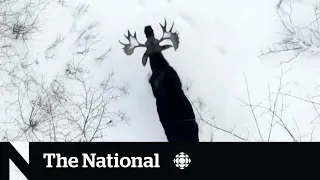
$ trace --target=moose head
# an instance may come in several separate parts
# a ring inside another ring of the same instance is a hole
[[[148,57],[154,53],[159,53],[164,50],[168,49],[172,47],[176,50],[178,49],[179,45],[179,37],[177,32],[173,32],[174,22],[173,23],[169,31],[167,31],[167,23],[165,18],[164,20],[164,24],[163,26],[160,22],[160,25],[163,31],[163,35],[162,36],[159,40],[154,37],[154,33],[152,27],[150,26],[145,26],[144,32],[146,36],[147,40],[145,43],[146,44],[142,44],[137,40],[137,36],[135,31],[133,36],[128,29],[128,35],[124,35],[129,42],[128,44],[123,43],[119,41],[124,47],[123,48],[126,55],[132,55],[134,51],[134,49],[138,47],[142,47],[147,48],[142,58],[142,62],[143,66],[145,66],[147,62]],[[160,45],[160,43],[165,40],[171,40],[172,44],[173,45]]]

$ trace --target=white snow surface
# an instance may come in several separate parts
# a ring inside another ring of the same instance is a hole
[[[91,73],[93,83],[106,77],[112,67],[118,83],[125,82],[129,85],[128,90],[129,94],[121,99],[110,108],[123,110],[129,118],[127,122],[118,124],[104,130],[104,141],[167,141],[157,114],[155,102],[148,80],[151,72],[148,63],[144,68],[141,63],[143,49],[136,49],[133,55],[128,56],[122,51],[122,46],[118,41],[127,42],[123,35],[128,29],[132,32],[136,31],[139,42],[145,42],[145,36],[143,30],[146,25],[152,25],[157,37],[161,37],[162,33],[159,25],[166,18],[169,25],[174,22],[174,29],[179,32],[180,40],[180,48],[176,51],[169,49],[162,53],[178,73],[184,85],[192,82],[192,88],[187,93],[190,99],[194,100],[201,98],[206,105],[204,118],[208,122],[251,141],[292,141],[292,138],[284,127],[278,124],[274,125],[269,139],[270,125],[272,118],[272,113],[260,108],[254,109],[262,138],[260,138],[256,123],[250,108],[243,103],[240,99],[248,101],[245,76],[247,80],[252,104],[263,103],[264,107],[269,107],[268,82],[272,93],[277,92],[281,70],[280,62],[291,58],[295,52],[287,52],[259,57],[262,51],[266,50],[275,43],[281,41],[284,30],[276,10],[277,0],[170,0],[155,1],[151,0],[65,0],[65,7],[54,0],[41,14],[41,30],[32,35],[32,40],[28,42],[29,51],[28,58],[38,60],[40,64],[32,69],[38,77],[44,75],[49,79],[60,73],[64,72],[66,63],[71,60],[70,51],[70,45],[79,32],[93,22],[99,22],[96,31],[102,39],[95,47],[95,53],[100,54],[111,48],[107,58],[98,67],[94,59],[87,65],[94,69]],[[320,62],[317,55],[312,56],[305,52],[289,63],[283,64],[281,69],[285,72],[290,69],[283,78],[282,84],[287,84],[283,92],[291,94],[298,97],[315,96],[319,94],[319,72]],[[317,124],[320,120],[316,110],[318,105],[305,102],[285,95],[282,119],[284,124],[298,141],[305,141],[316,140],[320,133]],[[316,1],[307,0],[303,1],[292,1],[294,25],[302,26],[313,21],[313,6]],[[212,127],[199,119],[200,135],[201,141],[243,141],[230,134]],[[44,57],[44,51],[55,39],[58,34],[69,38],[55,51],[56,57],[47,61]],[[81,4],[88,5],[88,11],[79,18],[75,18],[76,7]],[[277,108],[278,113],[282,102],[277,102]],[[1,129],[6,129],[6,125],[1,125]],[[214,121],[210,118],[209,113],[214,117]],[[271,98],[273,100],[277,97],[273,94]]]

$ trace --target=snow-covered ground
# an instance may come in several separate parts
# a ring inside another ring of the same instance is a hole
[[[302,53],[295,59],[279,66],[280,62],[288,60],[294,56],[294,52],[287,52],[259,57],[262,51],[266,52],[273,44],[282,40],[285,31],[277,13],[278,0],[171,0],[156,1],[152,0],[67,0],[61,1],[55,0],[44,8],[39,17],[39,29],[29,37],[27,60],[30,63],[37,60],[39,64],[31,66],[33,76],[39,81],[44,77],[43,82],[49,84],[56,75],[65,74],[66,64],[73,61],[77,63],[83,58],[79,52],[76,56],[72,54],[90,43],[92,52],[85,57],[82,62],[90,71],[91,77],[86,82],[98,87],[102,79],[107,78],[112,68],[115,73],[114,83],[124,83],[129,87],[125,90],[129,93],[106,107],[108,111],[123,111],[129,119],[107,128],[103,128],[100,134],[104,141],[167,141],[158,118],[155,103],[148,81],[150,73],[149,63],[145,68],[141,65],[142,49],[136,49],[132,56],[125,55],[118,40],[126,41],[123,35],[128,29],[132,32],[136,31],[139,41],[145,42],[143,30],[146,25],[152,25],[158,38],[163,34],[159,25],[166,18],[170,26],[173,21],[180,37],[180,48],[176,51],[171,49],[164,52],[165,57],[176,70],[185,85],[193,85],[186,92],[195,105],[195,112],[204,119],[199,118],[200,134],[201,141],[242,141],[241,138],[250,141],[301,141],[317,140],[320,134],[317,124],[320,120],[316,110],[319,106],[320,100],[316,97],[320,92],[317,88],[320,84],[318,56],[311,52]],[[54,130],[64,128],[60,131],[68,133],[68,129],[77,128],[74,124],[69,126],[70,119],[66,118],[55,122],[44,122],[32,130],[25,128],[30,126],[30,121],[26,120],[24,126],[16,111],[5,111],[9,103],[3,103],[2,121],[9,120],[15,122],[1,124],[3,140],[14,138],[16,132],[20,131],[19,137],[16,141],[58,140],[53,138]],[[301,27],[306,26],[314,20],[314,10],[315,0],[292,0],[292,24]],[[82,87],[66,79],[64,83],[68,91],[83,95]],[[55,41],[58,35],[65,39],[59,45],[46,53],[46,49]],[[5,102],[18,98],[16,93],[3,92],[3,98]],[[88,30],[87,35],[75,43],[80,34],[94,22],[98,23],[96,27]],[[79,118],[79,126],[85,126],[80,111],[71,111],[75,119]],[[33,109],[30,104],[23,107],[24,117],[29,117]],[[282,91],[278,94],[280,72],[286,72],[282,79]],[[107,56],[101,62],[94,59],[107,52]],[[72,137],[67,140],[90,140],[83,137]],[[84,39],[94,35],[98,37],[91,42]],[[283,0],[282,8],[287,9],[288,1]],[[249,92],[252,110],[245,102],[249,102],[247,89]],[[41,115],[33,115],[39,119],[51,117]],[[76,106],[68,104],[68,109],[77,108]],[[110,120],[103,119],[102,123],[107,124]],[[275,114],[272,113],[277,98]],[[46,128],[46,132],[40,132],[42,128]],[[307,93],[314,98],[309,100]],[[270,132],[271,121],[273,126]],[[100,142],[101,139],[92,139]]]
[[[137,49],[132,56],[126,56],[117,40],[125,41],[123,35],[127,30],[136,31],[140,41],[144,43],[143,27],[151,24],[156,32],[157,37],[162,36],[159,24],[165,17],[169,23],[175,22],[175,27],[179,32],[181,44],[178,51],[168,50],[163,54],[177,71],[186,87],[192,84],[191,89],[186,92],[194,103],[201,129],[201,141],[242,141],[239,137],[249,141],[301,141],[318,141],[320,133],[317,125],[320,121],[317,111],[319,107],[319,64],[316,47],[312,47],[314,51],[306,51],[290,62],[279,66],[280,61],[286,61],[295,56],[294,52],[287,52],[259,57],[262,51],[266,52],[274,43],[282,41],[285,30],[278,16],[276,6],[280,0],[169,0],[156,1],[152,0],[65,0],[64,6],[57,0],[47,6],[39,16],[41,28],[31,35],[32,39],[27,41],[29,52],[26,59],[28,63],[38,60],[38,65],[32,66],[32,74],[39,79],[45,75],[45,82],[49,83],[58,74],[64,74],[66,64],[75,59],[78,63],[82,56],[71,56],[77,46],[74,42],[84,29],[94,22],[98,22],[98,26],[94,29],[93,34],[98,33],[102,39],[93,47],[94,52],[84,59],[84,63],[90,70],[91,78],[87,82],[98,85],[99,81],[107,77],[112,68],[115,73],[115,83],[126,82],[128,94],[112,104],[108,105],[108,111],[122,110],[128,116],[128,120],[102,130],[105,141],[166,141],[165,135],[158,119],[154,99],[147,80],[150,73],[149,65],[143,67],[141,63],[142,50]],[[29,129],[21,132],[22,127],[28,127],[27,120],[23,121],[12,112],[6,112],[7,101],[11,102],[19,98],[16,94],[3,91],[3,103],[2,122],[9,120],[16,123],[1,123],[0,128],[4,142],[16,136],[17,131],[21,136],[14,141],[38,140],[31,134],[48,141],[48,133],[44,136],[35,127],[34,132]],[[303,27],[313,22],[315,0],[292,0],[292,25]],[[27,161],[28,159],[28,144],[22,143],[13,144]],[[46,54],[46,50],[59,35],[66,38],[61,44]],[[80,86],[64,81],[68,91],[82,93]],[[25,179],[16,168],[11,168],[12,179]],[[23,109],[24,117],[34,113],[27,104]],[[97,63],[95,58],[107,52],[111,48],[103,62]],[[47,131],[54,132],[52,124],[43,122]],[[76,14],[78,7],[88,7],[87,12]],[[77,129],[66,122],[67,126],[58,126],[55,128]],[[282,72],[286,72],[281,81],[281,93],[277,93]],[[248,104],[248,88],[254,116]],[[287,1],[283,0],[282,8],[288,10]],[[39,120],[48,116],[32,115]],[[272,113],[277,98],[275,115]],[[270,132],[271,121],[274,125]],[[79,115],[79,124],[83,123]],[[50,135],[49,140],[56,140]],[[75,140],[84,140],[83,137]]]

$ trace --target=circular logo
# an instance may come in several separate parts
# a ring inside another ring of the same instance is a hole
[[[173,161],[176,166],[177,167],[181,169],[186,169],[184,168],[188,167],[191,162],[191,160],[189,156],[183,152],[179,152],[181,153],[177,154],[173,160]]]

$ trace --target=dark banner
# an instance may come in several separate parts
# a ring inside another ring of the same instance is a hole
[[[309,169],[311,173],[313,166],[307,162],[319,162],[318,143],[237,143],[196,143],[192,144],[182,143],[29,143],[29,165],[10,143],[0,143],[0,179],[5,180],[9,179],[9,159],[11,159],[25,176],[30,180],[36,179],[47,180],[66,180],[82,178],[90,179],[123,178],[142,178],[155,179],[162,178],[196,179],[200,178],[221,176],[232,177],[239,177],[245,175],[242,173],[265,173],[268,171],[279,171],[286,172],[287,168],[292,173],[295,168],[301,169],[310,165]]]

